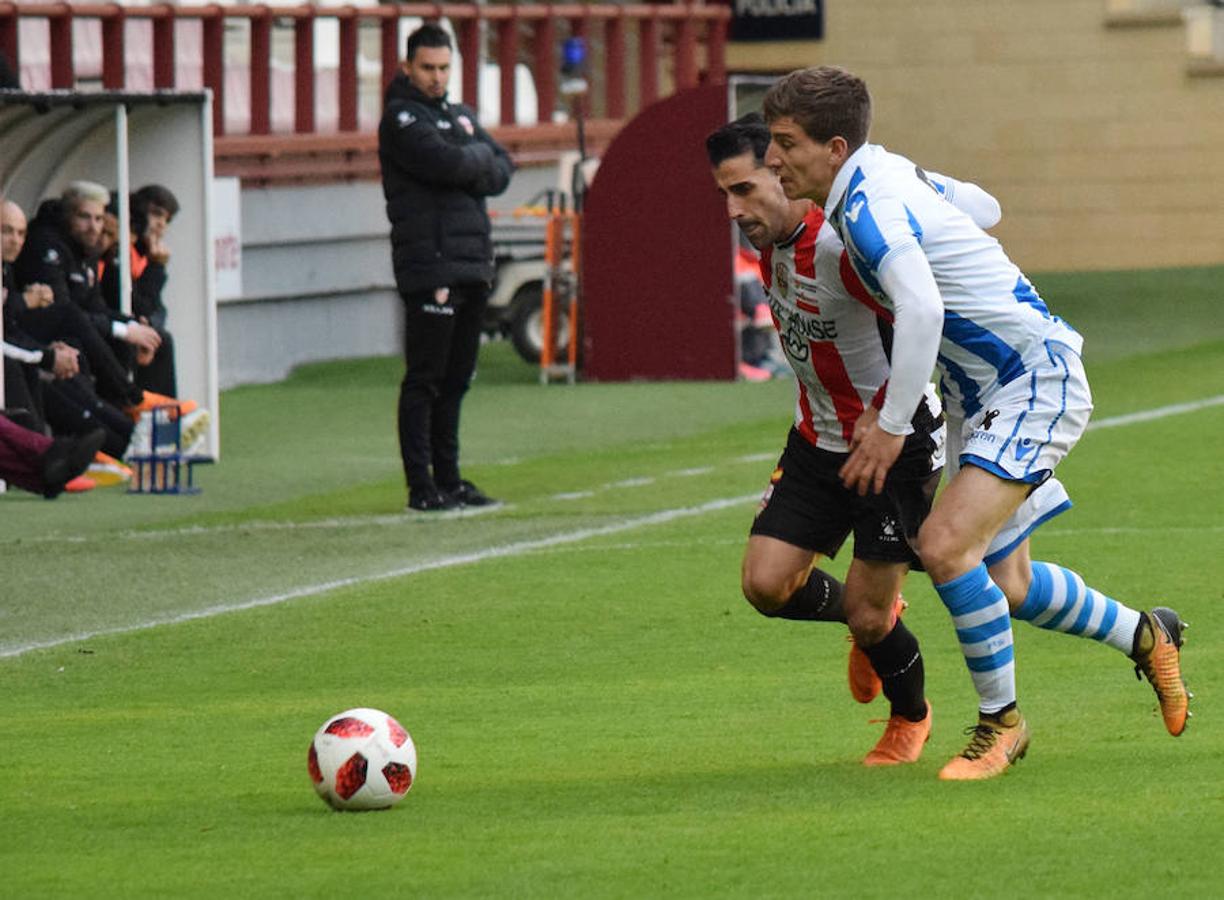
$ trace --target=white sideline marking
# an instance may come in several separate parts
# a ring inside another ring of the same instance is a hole
[[[190,612],[150,619],[143,622],[28,643],[0,650],[0,659],[20,656],[26,653],[99,637],[137,632],[165,625],[171,625],[269,606],[326,593],[343,588],[409,576],[423,572],[483,562],[487,560],[519,556],[539,550],[577,542],[592,538],[702,515],[759,500],[758,494],[712,500],[697,506],[670,509],[602,526],[576,530],[537,539],[512,543],[479,551],[434,559],[377,574],[351,577],[307,586],[271,596],[258,597],[232,604],[221,604]]]
[[[1177,533],[1184,534],[1215,533],[1224,531],[1224,525],[1204,525],[1199,526],[1136,527],[1132,526],[1110,526],[1075,528],[1051,528],[1043,533],[1053,536],[1062,536],[1086,534],[1111,535],[1141,535]]]
[[[72,536],[53,535],[42,537],[22,538],[22,542],[88,543],[92,541],[143,540],[189,536],[193,537],[242,531],[290,531],[324,529],[329,530],[376,526],[416,525],[443,520],[463,519],[516,508],[514,504],[498,502],[492,505],[481,507],[465,507],[452,510],[427,513],[411,510],[390,514],[338,517],[299,521],[254,520],[248,522],[223,525],[191,525],[170,529],[128,530],[109,535],[95,536],[76,535]]]
[[[527,555],[535,556],[616,551],[636,551],[649,548],[683,548],[723,546],[742,546],[746,543],[747,535],[740,537],[710,540],[662,541],[632,541],[604,544],[581,546],[547,547],[527,552]]]
[[[1195,411],[1213,406],[1224,405],[1224,394],[1195,401],[1166,406],[1138,412],[1103,419],[1089,423],[1087,430],[1116,427],[1155,420],[1171,416]]]
[[[775,461],[780,457],[780,452],[774,452],[772,453],[767,452],[744,455],[736,458],[736,462],[751,463],[769,461]]]
[[[520,555],[600,536],[702,514],[759,499],[759,493],[711,501],[698,506],[668,510],[605,526],[492,548],[480,552],[438,559],[375,575],[359,576],[302,588],[282,594],[155,619],[140,623],[31,643],[0,650],[0,659],[15,657],[30,652],[103,636],[128,633],[282,603],[350,586],[407,576],[421,572],[479,562],[489,559]],[[328,528],[364,522],[392,524],[406,521],[407,517],[401,514],[393,516],[358,517],[286,523],[270,522],[225,526],[199,526],[171,531],[125,532],[120,537],[160,537],[176,534],[214,533],[222,530]],[[1088,430],[1116,427],[1155,420],[1224,404],[1224,394],[1099,420],[1089,423]],[[739,456],[733,462],[748,463],[776,460],[777,453],[758,453]],[[600,489],[652,483],[653,479],[643,478],[603,485]],[[574,499],[594,492],[578,492],[570,495],[555,495],[550,499]],[[700,470],[678,470],[670,475],[698,474]],[[83,541],[87,538],[55,537],[56,541]],[[1076,530],[1050,530],[1049,534],[1068,534]],[[1130,533],[1124,529],[1116,529],[1116,533]]]
[[[606,487],[614,489],[617,488],[626,488],[646,486],[654,484],[656,480],[654,477],[646,476],[641,476],[637,477],[633,477],[610,483]]]

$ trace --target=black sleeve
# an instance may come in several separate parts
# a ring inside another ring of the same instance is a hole
[[[494,155],[492,148],[482,142],[460,145],[447,142],[432,124],[423,120],[409,105],[389,108],[382,124],[382,131],[391,155],[399,165],[414,177],[429,184],[472,192],[487,179],[487,171],[493,165]]]
[[[486,176],[473,192],[481,196],[497,196],[504,192],[508,186],[515,167],[507,151],[473,119],[476,136],[480,143],[490,148],[493,154],[492,164],[486,172]]]
[[[132,293],[132,313],[138,318],[143,317],[154,327],[164,329],[167,316],[167,311],[161,298],[161,294],[168,277],[166,269],[163,264],[150,260],[140,277],[133,282]]]
[[[14,264],[15,282],[23,288],[28,285],[40,283],[49,286],[52,290],[55,303],[70,303],[71,299],[66,270],[66,257],[61,248],[52,242],[31,237],[26,243]]]

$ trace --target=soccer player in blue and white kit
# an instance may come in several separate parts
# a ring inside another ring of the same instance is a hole
[[[865,83],[844,69],[824,66],[795,71],[770,88],[763,107],[773,137],[765,162],[778,172],[787,196],[816,200],[841,236],[860,279],[895,317],[890,379],[880,415],[857,426],[842,480],[862,493],[879,491],[909,431],[909,417],[934,367],[938,371],[948,422],[948,484],[918,535],[918,553],[952,619],[979,698],[979,719],[967,748],[940,770],[946,780],[984,779],[1001,774],[1028,749],[1029,729],[1017,706],[1010,613],[1037,626],[1095,639],[1127,654],[1154,686],[1168,731],[1176,736],[1185,729],[1189,697],[1180,674],[1181,621],[1172,609],[1134,610],[1086,586],[1080,576],[1057,565],[1030,560],[1028,538],[1033,529],[1071,504],[1052,472],[1085,430],[1093,404],[1080,357],[1082,337],[1054,314],[996,241],[951,204],[916,164],[867,141],[872,106]]]

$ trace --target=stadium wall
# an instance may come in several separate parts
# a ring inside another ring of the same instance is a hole
[[[925,3],[884,0],[826,3],[826,39],[818,43],[729,44],[729,71],[778,73],[813,64],[843,65],[868,80],[876,106],[872,138],[931,169],[980,183],[999,196],[1005,215],[996,232],[1020,266],[1032,271],[1150,268],[1220,264],[1224,256],[1224,77],[1196,77],[1187,62],[1185,31],[1177,17],[1159,18],[1147,26],[1117,27],[1102,0],[941,0]]]
[[[218,302],[219,385],[223,390],[240,384],[273,382],[284,378],[295,366],[307,362],[401,353],[401,307],[391,270],[389,232],[380,184],[373,181],[260,188],[244,187],[241,192],[242,296]],[[506,193],[490,202],[490,208],[510,211],[557,181],[555,165],[519,169]]]

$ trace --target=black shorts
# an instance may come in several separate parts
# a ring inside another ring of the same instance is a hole
[[[932,469],[932,460],[940,435],[919,432],[908,436],[897,462],[889,472],[883,493],[860,497],[856,491],[845,488],[837,474],[849,455],[825,451],[814,446],[792,428],[784,451],[773,474],[750,533],[774,538],[833,558],[850,533],[854,533],[854,558],[874,561],[904,562],[921,571],[921,566],[911,544],[931,508],[943,468]]]

